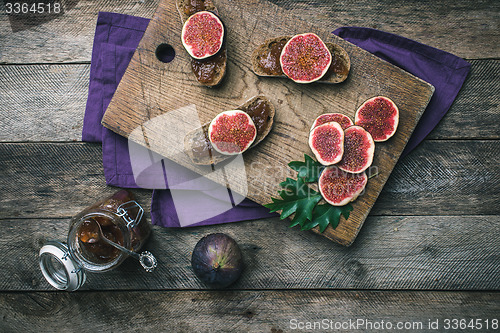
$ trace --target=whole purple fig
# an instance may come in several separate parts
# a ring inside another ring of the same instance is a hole
[[[244,267],[240,248],[234,239],[227,235],[222,233],[215,233],[206,236],[199,240],[194,249],[192,255],[191,262],[193,270],[196,275],[200,280],[209,285],[216,288],[223,288],[228,286],[235,282],[241,274]]]

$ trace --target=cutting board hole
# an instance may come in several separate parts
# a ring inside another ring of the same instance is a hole
[[[170,45],[165,43],[161,43],[156,49],[155,56],[156,54],[157,59],[161,61],[161,62],[168,63],[172,61],[175,57],[175,52],[174,48]]]

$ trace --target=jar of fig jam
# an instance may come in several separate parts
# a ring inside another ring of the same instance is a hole
[[[136,257],[147,271],[152,271],[156,266],[156,259],[148,252],[138,253],[150,234],[151,228],[144,216],[144,210],[135,200],[132,193],[126,190],[122,190],[90,206],[72,218],[70,222],[67,243],[56,241],[50,241],[41,248],[39,256],[40,267],[44,276],[51,285],[58,289],[71,291],[76,290],[84,284],[86,279],[85,272],[104,272],[113,269],[119,265],[130,255]]]

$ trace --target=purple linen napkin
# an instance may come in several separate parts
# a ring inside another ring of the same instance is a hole
[[[102,62],[98,62],[100,55],[102,43],[106,43],[132,49],[132,53],[138,45],[149,23],[148,19],[119,14],[99,12],[94,39],[91,60],[89,91],[83,126],[82,140],[89,142],[101,142],[103,128],[101,124],[101,120],[105,110],[102,97],[103,87],[105,83],[101,75],[102,71],[109,71],[109,77],[115,80],[123,75],[116,72],[116,67],[125,64],[125,69],[132,56],[126,53],[120,53],[118,59],[121,63],[106,63],[103,68]]]
[[[168,227],[177,227],[181,226],[179,217],[213,209],[225,194],[211,189],[209,184],[201,190],[195,191],[181,184],[197,181],[197,175],[151,153],[144,155],[145,164],[144,171],[135,179],[129,152],[128,140],[101,126],[101,119],[131,58],[148,24],[148,19],[119,14],[100,12],[98,18],[92,54],[88,102],[85,113],[82,140],[92,142],[102,142],[104,174],[108,185],[132,188],[142,187],[154,189],[151,204],[151,219],[153,224]],[[344,38],[408,71],[434,85],[437,90],[422,119],[426,125],[418,132],[417,139],[412,139],[404,152],[408,152],[432,130],[446,112],[457,94],[471,66],[461,59],[450,54],[412,41],[405,38],[366,28],[340,28],[334,32]],[[206,225],[262,218],[272,216],[267,209],[247,199],[235,206],[232,197],[233,207],[224,212],[198,222],[192,225]],[[168,189],[173,187],[178,198],[180,194],[191,204],[183,205],[174,205],[173,191]]]
[[[403,37],[369,28],[357,27],[342,27],[333,31],[334,34],[405,70],[431,84],[435,87],[435,91],[428,105],[408,142],[401,156],[405,156],[412,150],[433,130],[449,109],[456,97],[470,70],[470,64],[457,56]]]

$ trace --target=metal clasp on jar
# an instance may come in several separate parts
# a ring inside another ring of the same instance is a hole
[[[143,216],[144,212],[144,209],[135,201],[129,201],[122,204],[117,208],[117,213],[115,214],[121,217],[126,221],[128,230],[129,229],[134,228],[141,220]],[[137,206],[139,208],[138,212],[135,218],[131,218],[130,214],[129,216],[129,211]]]

